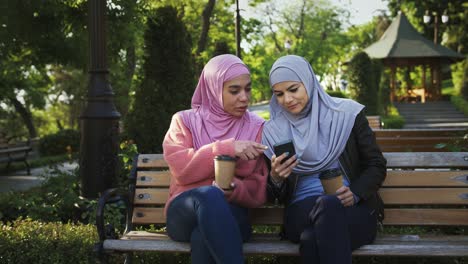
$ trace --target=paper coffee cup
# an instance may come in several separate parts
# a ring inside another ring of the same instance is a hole
[[[214,158],[215,176],[215,181],[219,187],[226,190],[231,189],[231,183],[234,177],[235,173],[236,159],[230,156],[224,155],[219,155]]]
[[[334,195],[339,188],[343,186],[343,182],[342,171],[339,169],[333,169],[322,172],[319,177],[326,195]]]

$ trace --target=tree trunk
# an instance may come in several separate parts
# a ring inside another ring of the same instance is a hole
[[[197,55],[198,55],[205,50],[207,42],[208,35],[210,24],[210,19],[213,12],[216,1],[217,0],[209,0],[203,11],[202,16],[203,21],[202,25],[202,29],[199,41],[198,40]]]
[[[15,98],[13,97],[9,97],[9,99],[15,108],[15,110],[19,113],[25,124],[28,130],[30,139],[31,138],[36,138],[37,136],[37,132],[32,121],[32,115],[28,109],[19,101]]]

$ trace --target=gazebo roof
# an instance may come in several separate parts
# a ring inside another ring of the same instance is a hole
[[[402,59],[409,60],[414,59],[431,58],[448,59],[453,62],[462,60],[466,57],[441,45],[436,45],[431,41],[422,36],[410,23],[404,14],[401,11],[395,18],[391,24],[379,40],[368,47],[364,50],[371,58],[382,59]]]

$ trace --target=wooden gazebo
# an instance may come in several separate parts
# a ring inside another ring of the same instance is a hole
[[[464,59],[464,56],[441,45],[435,44],[420,34],[409,22],[406,16],[400,12],[379,40],[368,47],[364,50],[372,59],[382,59],[384,66],[391,68],[391,84],[390,82],[391,93],[390,98],[392,102],[395,100],[396,76],[396,71],[397,67],[412,67],[421,65],[423,69],[422,82],[422,102],[426,97],[430,100],[437,100],[441,94],[441,66],[445,64],[450,64]],[[428,67],[430,68],[431,82],[429,87],[426,87],[426,72]]]

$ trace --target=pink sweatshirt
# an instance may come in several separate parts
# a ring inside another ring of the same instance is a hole
[[[199,150],[194,150],[193,145],[192,135],[189,129],[185,126],[181,117],[179,114],[175,114],[172,118],[171,124],[163,143],[164,158],[167,162],[172,175],[170,186],[169,200],[166,204],[165,211],[166,211],[171,201],[179,194],[187,190],[203,186],[211,185],[214,180],[214,162],[213,160],[216,155],[228,155],[235,156],[234,143],[234,138],[213,142],[203,146]],[[227,198],[228,201],[233,202],[244,207],[251,208],[260,206],[266,202],[266,186],[268,171],[263,157],[261,156],[256,160],[245,161],[238,159],[236,165],[236,174],[234,179],[235,187],[233,191]],[[260,130],[255,141],[260,143],[262,131]]]

